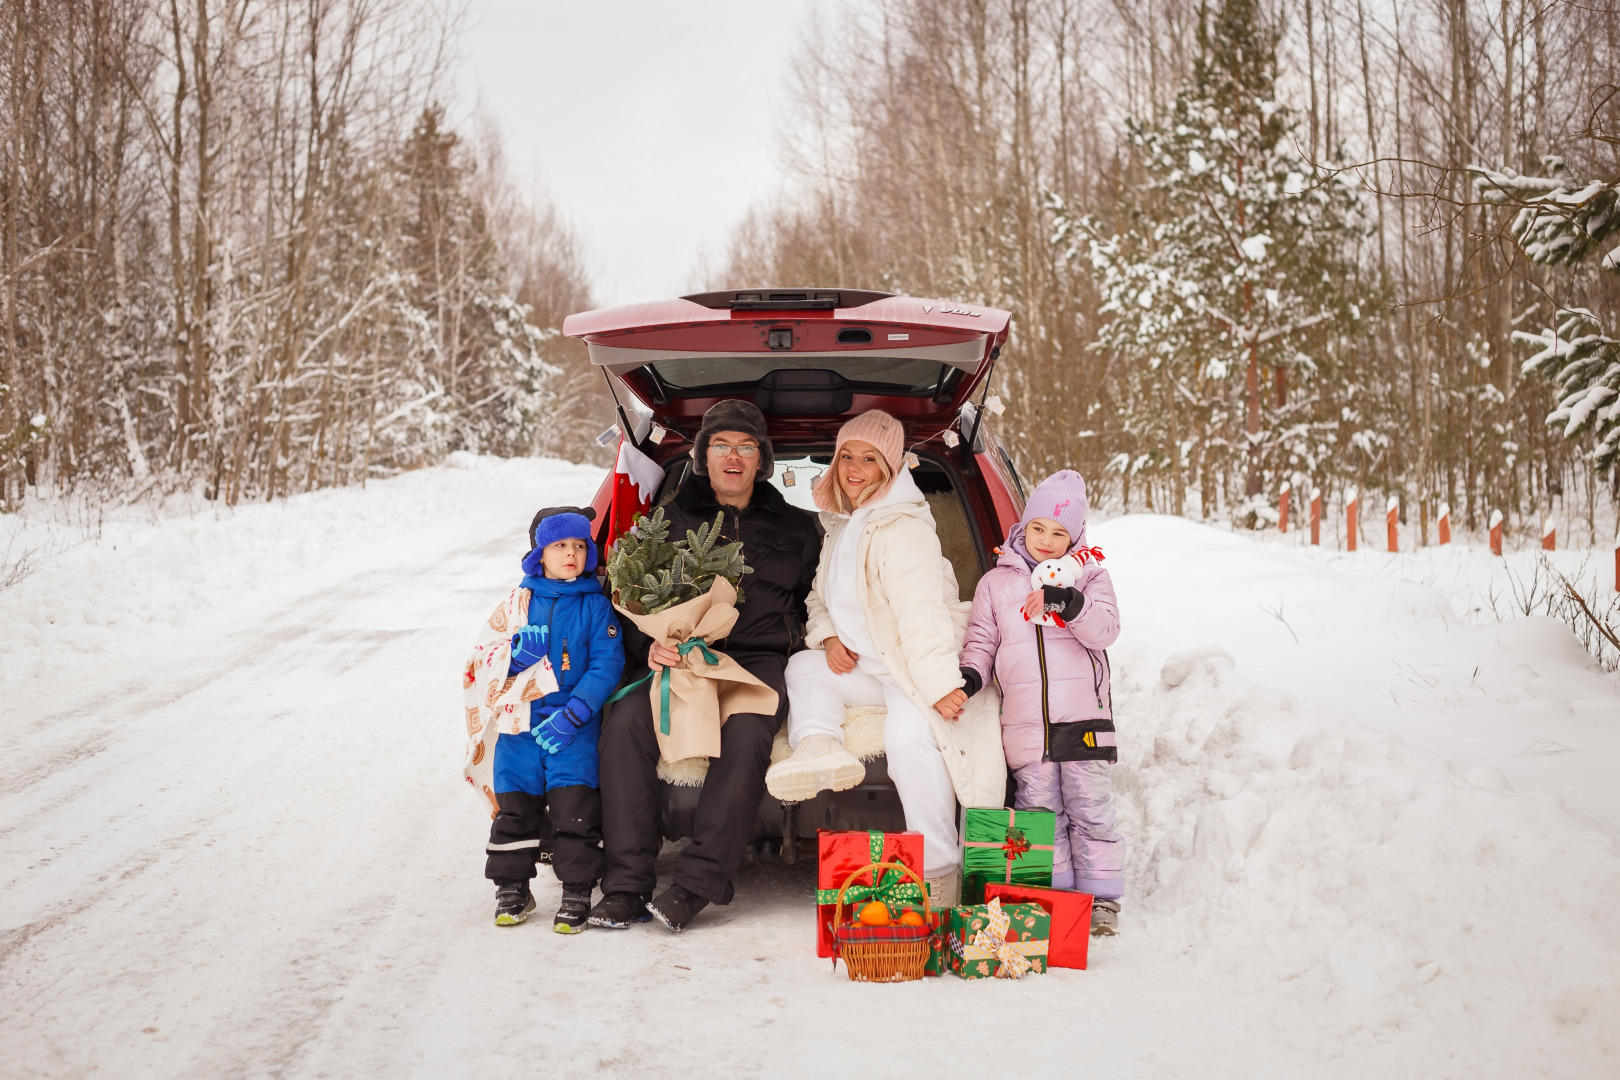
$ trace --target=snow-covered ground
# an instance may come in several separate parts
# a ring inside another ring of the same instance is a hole
[[[294,1076],[831,1075],[878,1068],[904,1075],[1579,1077],[1606,1075],[1620,1056],[1620,680],[1596,670],[1560,623],[1540,617],[1497,622],[1488,599],[1508,590],[1500,561],[1467,546],[1409,554],[1317,552],[1162,517],[1127,516],[1093,526],[1119,588],[1126,635],[1113,653],[1122,750],[1115,789],[1132,856],[1122,937],[1094,945],[1092,968],[1009,982],[855,986],[813,956],[812,868],[752,862],[741,870],[737,900],[676,937],[655,926],[563,938],[542,922],[496,930],[481,866],[487,817],[460,779],[459,665],[476,625],[515,576],[525,523],[538,505],[588,498],[602,471],[552,462],[460,459],[452,466],[270,504],[69,529],[26,516],[0,520],[0,550],[56,552],[0,598],[0,1071],[9,1076]]]

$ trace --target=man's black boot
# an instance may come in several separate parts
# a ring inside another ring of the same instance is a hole
[[[606,893],[590,912],[588,922],[590,926],[615,929],[625,929],[637,922],[645,922],[651,919],[644,895],[627,892]]]
[[[667,928],[676,933],[683,931],[696,915],[709,904],[708,900],[692,893],[677,885],[672,885],[647,905],[647,910]]]

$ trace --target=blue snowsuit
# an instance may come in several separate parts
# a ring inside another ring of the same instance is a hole
[[[546,811],[557,836],[551,860],[557,877],[566,884],[596,882],[603,872],[598,748],[603,706],[617,686],[625,663],[619,623],[595,576],[587,574],[570,582],[529,575],[521,582],[531,593],[527,623],[542,630],[545,651],[560,689],[530,704],[532,728],[552,711],[576,697],[588,707],[592,716],[567,746],[554,754],[543,749],[529,733],[498,736],[493,763],[494,790],[500,810],[491,828],[485,876],[495,880],[532,879]],[[518,674],[540,658],[515,649],[510,674]]]

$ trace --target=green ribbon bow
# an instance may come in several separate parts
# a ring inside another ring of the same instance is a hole
[[[609,697],[608,703],[616,702],[652,679],[658,678],[660,697],[659,732],[666,736],[670,734],[670,720],[671,694],[667,668],[661,668],[622,688]],[[719,658],[700,636],[677,644],[676,649],[682,658],[694,649],[699,650],[706,663],[712,666],[720,664]]]
[[[922,888],[909,880],[898,870],[891,869],[877,872],[871,885],[852,884],[845,893],[846,902],[853,903],[874,900],[893,906],[901,906],[908,903],[920,904],[923,897]],[[884,833],[880,831],[868,830],[871,863],[883,862]],[[837,904],[840,888],[817,889],[817,904]]]

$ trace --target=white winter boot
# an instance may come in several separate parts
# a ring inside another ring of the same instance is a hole
[[[961,876],[959,871],[954,870],[946,874],[925,879],[925,884],[929,894],[929,901],[932,908],[938,910],[957,906],[960,902],[960,890]]]
[[[848,752],[840,741],[830,735],[808,735],[800,741],[792,756],[771,767],[766,774],[766,785],[770,794],[786,804],[807,801],[823,790],[840,791],[855,787],[865,779],[866,768],[858,759]]]

